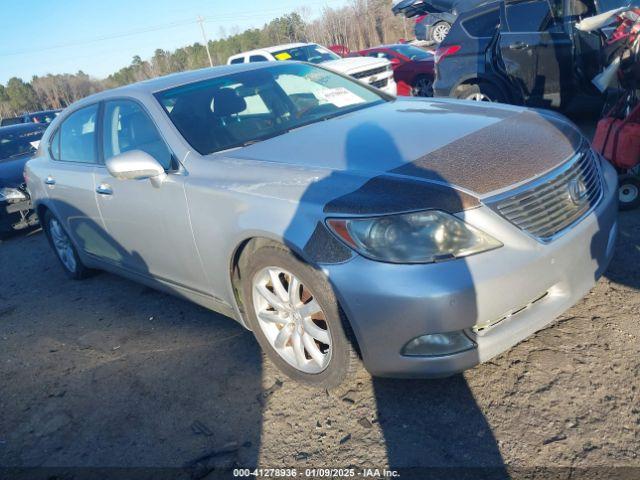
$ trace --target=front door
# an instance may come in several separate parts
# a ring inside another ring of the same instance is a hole
[[[563,5],[561,0],[511,0],[501,4],[501,21],[499,45],[503,67],[508,78],[521,93],[525,104],[538,107],[557,107],[569,98],[575,87],[575,79],[573,73],[573,48],[572,41],[563,24]]]
[[[98,205],[110,237],[119,247],[110,261],[131,272],[156,278],[166,282],[206,293],[208,289],[191,231],[184,189],[184,176],[177,169],[177,164],[172,153],[150,117],[140,104],[131,100],[105,101],[102,128],[102,144],[105,161],[112,157],[133,150],[141,150],[152,156],[165,167],[168,176],[160,186],[155,186],[148,180],[120,180],[111,176],[105,167],[100,167],[96,175],[95,184]]]

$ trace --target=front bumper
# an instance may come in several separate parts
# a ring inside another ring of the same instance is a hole
[[[453,261],[426,265],[396,265],[371,261],[359,256],[349,262],[325,267],[357,338],[366,368],[375,376],[412,377],[435,377],[451,375],[470,368],[505,351],[547,325],[580,300],[593,286],[606,269],[614,253],[617,231],[617,175],[608,164],[603,164],[605,189],[603,197],[594,211],[555,241],[545,245],[530,237],[485,206],[459,214],[468,222],[500,240],[505,246],[496,250]],[[424,334],[450,332],[464,330],[476,344],[476,348],[461,353],[437,357],[408,357],[399,353],[407,342]],[[497,321],[505,316],[509,317],[481,334],[474,333],[473,326]]]
[[[32,210],[31,200],[24,200],[19,202],[10,202],[0,201],[0,232],[6,233],[31,227],[37,225],[38,222],[37,217]]]

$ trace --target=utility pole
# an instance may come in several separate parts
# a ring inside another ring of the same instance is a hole
[[[208,57],[209,62],[211,67],[213,67],[212,57],[211,56],[208,43],[208,39],[207,39],[204,27],[204,23],[205,19],[201,16],[197,16],[197,22],[199,23],[201,30],[204,42]]]

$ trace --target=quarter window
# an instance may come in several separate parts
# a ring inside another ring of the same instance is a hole
[[[56,136],[59,137],[59,149],[56,153],[55,143],[56,137],[52,146],[54,158],[57,152],[59,160],[64,161],[93,164],[97,163],[96,146],[96,122],[98,110],[97,104],[79,110],[70,115],[62,124]]]
[[[461,23],[462,25],[469,35],[477,38],[492,37],[499,22],[499,13],[498,8],[490,11],[470,18]]]
[[[172,155],[166,144],[158,132],[155,125],[143,109],[136,102],[123,100],[107,102],[105,106],[103,134],[103,146],[105,160],[128,151],[139,150],[146,152],[157,160],[166,170],[170,170],[172,166]]]
[[[543,0],[535,0],[509,4],[506,7],[506,14],[510,32],[536,32],[547,31],[556,25],[561,23],[558,13],[553,7],[557,3]]]

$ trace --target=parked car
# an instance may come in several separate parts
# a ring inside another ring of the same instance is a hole
[[[360,359],[373,375],[415,377],[451,375],[486,361],[542,328],[584,296],[607,267],[615,249],[617,217],[616,171],[592,151],[578,129],[558,114],[497,104],[394,97],[316,65],[296,62],[262,62],[174,74],[90,96],[66,109],[48,128],[36,157],[27,163],[27,183],[45,231],[66,273],[79,280],[91,269],[104,269],[183,297],[232,317],[251,330],[270,359],[290,377],[326,389],[342,383]]]
[[[48,124],[63,110],[59,109],[54,110],[50,110],[27,113],[23,114],[23,123],[41,123]]]
[[[384,45],[363,50],[359,52],[361,55],[376,58],[384,58],[390,61],[394,72],[394,78],[397,85],[398,95],[405,96],[433,96],[434,68],[434,58],[433,53],[409,44],[394,44],[392,45]]]
[[[476,100],[505,102],[540,107],[566,108],[587,96],[596,97],[600,95],[590,81],[602,68],[600,51],[602,40],[599,34],[578,31],[575,27],[576,21],[593,14],[599,7],[590,0],[567,0],[550,3],[545,0],[509,0],[484,5],[461,14],[447,38],[436,51],[435,58],[436,68],[435,95]],[[618,0],[609,0],[607,6]]]
[[[337,54],[322,46],[311,43],[295,43],[250,51],[231,56],[228,60],[227,64],[235,64],[271,61],[301,61],[318,64],[335,71],[352,77],[362,82],[392,95],[397,94],[397,87],[393,77],[392,65],[387,60],[359,57],[342,58]]]
[[[25,123],[23,117],[5,117],[0,120],[0,127],[4,127],[14,125]]]
[[[43,123],[47,124],[51,122],[62,110],[58,108],[57,110],[37,111],[39,112],[25,113],[21,117],[5,118],[0,121],[0,127],[20,124],[27,123]]]
[[[415,22],[414,33],[417,40],[426,41],[432,44],[440,44],[447,36],[458,15],[463,12],[474,8],[491,0],[404,0],[391,7],[395,15],[402,15],[408,18],[414,18]]]
[[[27,161],[35,152],[46,127],[38,124],[21,124],[12,126],[0,127],[0,237],[14,231],[24,229],[38,224],[37,216],[31,207],[31,203],[23,175],[24,167]]]

